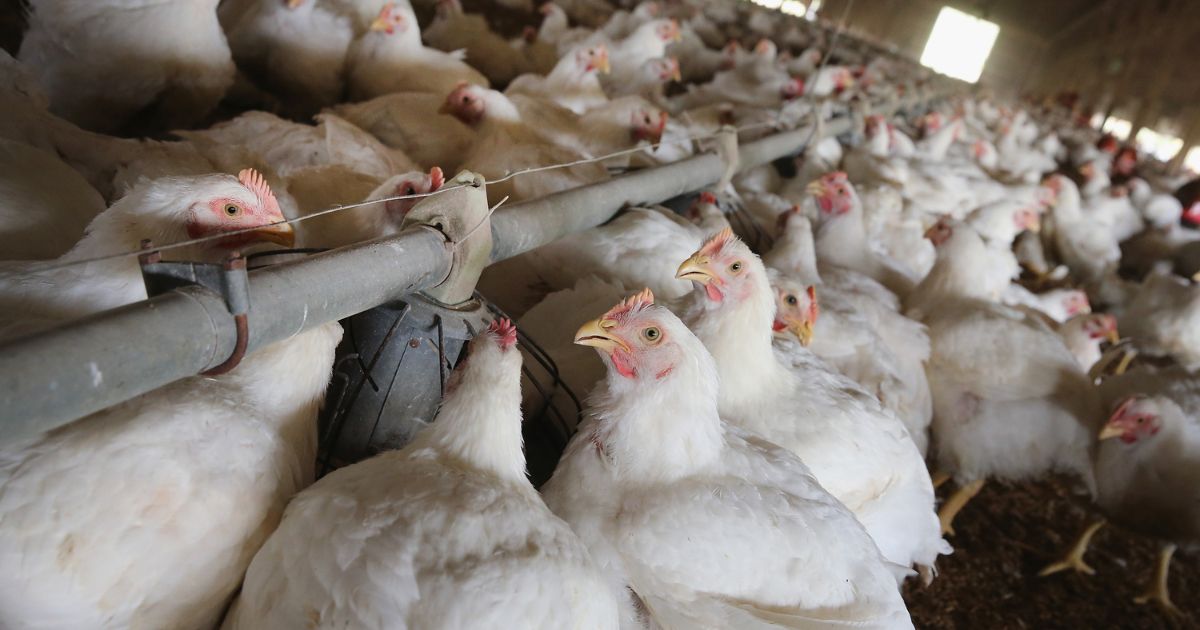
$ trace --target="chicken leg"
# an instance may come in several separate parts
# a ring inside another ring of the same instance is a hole
[[[939,471],[931,474],[931,481],[934,488],[938,488],[952,477],[949,473],[943,471]]]
[[[1059,560],[1048,565],[1041,570],[1038,575],[1044,577],[1069,569],[1091,576],[1095,574],[1095,570],[1084,561],[1084,557],[1093,536],[1106,522],[1101,519],[1090,524],[1078,537],[1070,549]]]
[[[1155,567],[1154,573],[1151,582],[1147,586],[1143,594],[1135,598],[1135,603],[1142,604],[1153,602],[1160,606],[1169,615],[1176,618],[1184,616],[1183,612],[1172,603],[1169,593],[1168,580],[1171,560],[1177,546],[1171,542],[1161,548]]]
[[[938,514],[943,535],[954,535],[952,524],[954,518],[973,497],[977,495],[985,483],[985,479],[978,479],[956,489],[943,505]]]

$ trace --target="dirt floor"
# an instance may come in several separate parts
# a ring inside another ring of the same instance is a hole
[[[1042,567],[1056,560],[1094,516],[1086,494],[1065,478],[1017,485],[988,484],[953,523],[957,534],[949,538],[955,554],[938,562],[939,574],[930,587],[923,587],[917,579],[909,580],[904,592],[915,626],[922,629],[1065,628],[1102,628],[1141,629],[1200,628],[1200,553],[1176,552],[1170,577],[1171,599],[1189,615],[1175,624],[1152,604],[1143,606],[1133,603],[1151,574],[1158,548],[1157,544],[1109,525],[1097,532],[1085,560],[1097,571],[1092,577],[1066,571],[1046,578],[1036,577]],[[952,490],[952,481],[938,490],[943,501]]]

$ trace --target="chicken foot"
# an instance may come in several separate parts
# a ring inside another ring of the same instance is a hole
[[[1176,618],[1183,617],[1184,613],[1174,605],[1170,598],[1168,580],[1171,560],[1176,548],[1176,544],[1168,543],[1162,547],[1158,556],[1152,578],[1143,594],[1134,599],[1135,603],[1142,604],[1153,602],[1161,608],[1169,615]]]
[[[1071,547],[1059,560],[1048,565],[1041,570],[1038,575],[1044,577],[1069,569],[1089,576],[1095,574],[1095,570],[1084,561],[1084,556],[1095,533],[1105,525],[1105,521],[1101,519],[1088,525],[1078,537]]]
[[[985,483],[985,479],[978,479],[956,489],[939,510],[938,515],[941,525],[942,535],[954,535],[952,524],[953,520],[966,504],[979,493]]]

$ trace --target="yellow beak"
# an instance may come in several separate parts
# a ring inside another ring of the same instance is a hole
[[[291,225],[286,223],[278,223],[253,230],[249,233],[261,240],[278,244],[291,248],[294,244],[295,233]]]
[[[369,27],[369,31],[375,32],[386,31],[390,26],[387,20],[386,20],[381,16],[374,19],[371,23]]]
[[[671,77],[672,81],[677,82],[677,83],[682,81],[681,71],[679,65],[675,63]]]
[[[1119,343],[1120,339],[1119,334],[1117,330],[1111,330],[1106,333],[1105,337],[1111,344],[1115,344]]]
[[[610,332],[617,325],[616,321],[599,318],[583,324],[576,333],[574,343],[578,345],[591,346],[607,352],[612,352],[619,348],[629,352],[629,347],[621,340]]]
[[[704,284],[708,284],[714,280],[715,276],[709,268],[710,262],[708,256],[697,253],[683,262],[679,267],[676,274],[676,278],[686,280],[695,281]]]
[[[1123,434],[1123,430],[1119,427],[1111,423],[1105,425],[1098,436],[1098,440],[1101,441],[1121,436]]]
[[[1027,230],[1034,233],[1039,233],[1041,228],[1040,217],[1035,217],[1031,224],[1026,227]]]
[[[597,56],[599,56],[596,67],[598,72],[602,74],[609,74],[611,70],[610,61],[606,50]]]
[[[812,322],[805,320],[786,319],[787,330],[792,333],[799,341],[804,346],[808,346],[812,341],[814,334],[814,326]]]
[[[293,9],[297,8],[303,4],[305,0],[287,0],[287,6],[289,9]]]
[[[823,196],[826,192],[826,187],[824,183],[819,180],[815,180],[807,185],[805,189],[806,193],[812,196],[818,197]]]

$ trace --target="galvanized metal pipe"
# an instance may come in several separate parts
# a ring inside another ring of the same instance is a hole
[[[8,441],[50,430],[89,414],[220,364],[232,352],[236,337],[233,320],[220,297],[204,288],[190,287],[89,317],[0,347],[0,433]],[[419,228],[389,237],[250,272],[249,351],[334,320],[338,320],[439,283],[450,273],[452,254],[443,236],[431,230]],[[570,234],[601,224],[628,203],[657,203],[716,183],[725,168],[718,156],[707,154],[503,208],[491,219],[494,239],[493,262],[511,257]],[[812,131],[806,127],[750,142],[738,149],[742,171],[799,151]],[[826,134],[848,130],[848,119],[826,123]]]
[[[188,287],[83,319],[3,346],[0,353],[0,431],[6,441],[42,432],[220,364],[233,351],[236,335],[233,320],[220,296],[201,287]],[[250,272],[249,351],[328,322],[338,320],[440,282],[449,274],[452,253],[440,234],[420,227],[386,239],[360,244]]]

